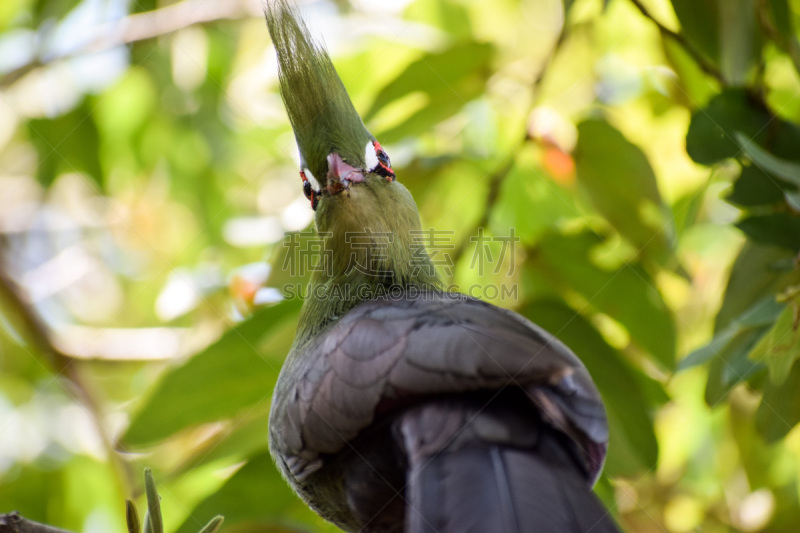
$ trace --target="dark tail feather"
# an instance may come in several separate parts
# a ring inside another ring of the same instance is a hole
[[[619,531],[610,515],[587,485],[587,481],[562,446],[560,439],[552,437],[550,429],[543,430],[531,448],[494,442],[494,438],[486,439],[487,433],[497,429],[515,445],[529,440],[524,434],[510,435],[495,423],[499,421],[489,409],[476,415],[469,409],[453,413],[451,404],[447,410],[433,406],[435,417],[428,406],[404,414],[402,429],[409,461],[406,495],[406,533],[463,533],[470,532],[525,533],[529,532],[554,533],[615,533]],[[443,447],[440,438],[456,417],[462,418],[466,411],[469,428],[460,432]],[[429,432],[439,417],[438,434]],[[441,451],[431,453],[437,446]]]

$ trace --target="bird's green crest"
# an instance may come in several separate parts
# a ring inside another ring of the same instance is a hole
[[[327,169],[327,155],[335,151],[352,166],[365,167],[364,152],[367,142],[374,139],[364,125],[353,105],[323,45],[313,40],[306,25],[297,11],[287,0],[269,0],[265,6],[265,13],[270,34],[277,52],[282,97],[298,144],[302,166],[309,169],[324,188]]]

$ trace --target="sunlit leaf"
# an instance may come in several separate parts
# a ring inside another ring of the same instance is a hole
[[[453,45],[441,52],[427,53],[412,63],[378,93],[363,119],[370,120],[376,113],[389,104],[413,93],[422,93],[425,98],[425,105],[400,123],[380,133],[379,137],[386,142],[393,142],[404,137],[424,132],[437,123],[454,114],[469,101],[481,95],[490,72],[489,64],[495,48],[490,44],[477,42],[467,42]]]
[[[776,294],[792,283],[792,277],[794,254],[788,250],[747,240],[734,263],[728,281],[722,305],[715,321],[715,331],[719,332],[766,298],[774,300]],[[765,324],[772,323],[769,319]]]
[[[658,445],[653,431],[650,407],[638,381],[650,379],[640,375],[626,363],[619,353],[606,343],[601,336],[586,319],[562,303],[555,301],[537,301],[524,308],[523,314],[555,335],[574,351],[586,366],[598,387],[606,405],[611,434],[606,470],[611,475],[635,475],[643,473],[654,466],[658,455]]]
[[[591,307],[619,321],[629,332],[634,343],[649,351],[660,365],[670,369],[674,364],[675,350],[675,331],[674,320],[650,276],[640,265],[628,264],[609,272],[593,265],[588,252],[601,242],[595,235],[585,233],[567,237],[553,234],[546,237],[539,243],[540,264],[553,279],[562,280],[566,288],[581,293]]]
[[[724,159],[734,157],[740,154],[741,150],[734,136],[735,132],[740,132],[760,144],[764,142],[768,132],[766,127],[771,118],[744,89],[726,89],[711,100],[705,108],[693,112],[686,139],[687,154],[697,163],[711,165]]]
[[[674,228],[661,199],[654,173],[644,153],[605,120],[591,119],[578,124],[579,137],[575,157],[578,179],[591,201],[602,215],[624,236],[637,246],[643,253],[654,257],[661,262],[665,260],[671,246],[670,242],[674,235]]]
[[[721,20],[720,27],[720,65],[723,76],[730,85],[739,86],[746,82],[748,74],[755,65],[757,48],[760,43],[756,25],[757,16],[756,9],[756,0],[727,0],[717,3]]]
[[[767,442],[774,442],[784,437],[800,420],[800,394],[796,394],[800,387],[800,361],[795,361],[785,381],[780,385],[770,383],[764,389],[764,394],[756,414],[756,428]]]
[[[705,400],[708,405],[713,407],[725,400],[729,392],[735,385],[749,380],[764,368],[763,364],[750,360],[748,356],[755,345],[768,329],[768,327],[762,327],[743,330],[738,334],[719,351],[714,353],[709,365],[708,379],[705,394]]]
[[[443,94],[457,99],[461,96],[449,84],[474,75],[476,70],[485,69],[493,51],[493,46],[487,43],[467,42],[453,45],[441,52],[425,54],[411,64],[377,94],[365,116],[366,121],[389,103],[413,92],[422,92],[433,98],[437,95]]]
[[[263,342],[287,320],[294,320],[301,304],[299,300],[289,300],[261,310],[251,318],[228,331],[216,342],[180,366],[165,375],[133,419],[124,437],[125,442],[132,445],[147,444],[167,437],[188,426],[211,421],[234,415],[241,410],[262,402],[268,402],[279,371],[282,357],[288,352],[288,339],[277,339],[266,347]]]
[[[740,343],[743,335],[748,334],[755,330],[760,331],[771,325],[780,315],[784,308],[782,304],[778,303],[775,297],[771,296],[760,301],[754,306],[731,322],[726,328],[715,335],[711,342],[687,355],[678,365],[679,371],[706,363],[717,357],[722,357]]]
[[[763,367],[762,363],[752,360],[748,357],[759,341],[770,328],[783,310],[784,306],[773,295],[765,297],[739,316],[727,323],[725,328],[719,331],[708,344],[692,352],[679,363],[679,371],[695,366],[709,363],[709,373],[705,396],[707,404],[714,406],[724,399],[730,390],[738,383],[749,380]]]
[[[779,387],[786,379],[792,365],[800,356],[800,332],[797,327],[797,308],[793,304],[784,308],[772,327],[761,339],[748,356],[752,359],[767,364],[772,382]]]
[[[189,517],[178,529],[176,533],[197,533],[200,524],[208,523],[215,515],[224,515],[226,528],[249,522],[260,524],[260,531],[279,531],[292,522],[302,522],[315,524],[314,530],[337,531],[333,526],[322,526],[322,520],[316,518],[300,499],[294,494],[279,473],[274,462],[267,452],[251,458],[218,490],[195,506]]]
[[[30,120],[27,125],[30,137],[38,155],[37,178],[42,185],[49,186],[60,173],[83,172],[99,185],[103,185],[103,173],[99,158],[100,149],[98,132],[87,104],[85,103],[58,118]]]
[[[231,421],[229,430],[217,433],[192,450],[191,456],[187,457],[179,469],[180,473],[194,469],[205,464],[223,459],[234,462],[239,461],[246,457],[256,454],[267,449],[268,443],[265,437],[265,429],[268,425],[268,410],[265,405],[259,412],[258,406],[254,406],[255,415],[253,417],[248,411],[247,416],[235,418]]]
[[[61,2],[53,2],[46,0],[35,0],[32,4],[32,10],[34,15],[40,20],[44,20],[52,18],[59,19],[67,14],[81,3],[80,0],[65,0]]]
[[[789,0],[769,0],[765,10],[765,17],[769,17],[769,21],[779,31],[777,36],[768,33],[767,36],[777,41],[779,45],[788,50],[788,54],[796,71],[800,72],[800,44],[795,29],[797,23],[794,19],[794,15]]]

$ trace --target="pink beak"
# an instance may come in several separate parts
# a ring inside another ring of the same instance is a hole
[[[327,156],[328,167],[329,169],[326,178],[326,188],[330,194],[336,194],[344,189],[349,188],[350,183],[359,182],[364,182],[364,170],[352,166],[343,161],[340,154],[333,152]]]

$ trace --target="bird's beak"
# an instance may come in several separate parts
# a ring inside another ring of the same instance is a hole
[[[328,168],[328,173],[326,177],[326,187],[329,194],[333,195],[338,193],[345,189],[348,189],[351,183],[364,182],[364,170],[350,165],[345,162],[338,153],[334,152],[327,156]]]

